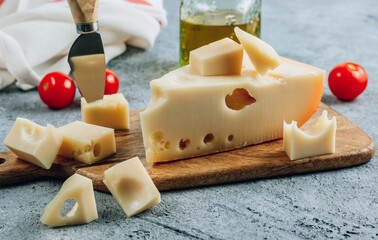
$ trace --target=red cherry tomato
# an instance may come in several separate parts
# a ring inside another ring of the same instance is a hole
[[[364,69],[360,65],[353,63],[349,62],[345,62],[338,65],[333,68],[329,75],[328,80],[329,87],[333,94],[340,99],[345,100],[351,100],[355,98],[361,94],[366,88],[368,83],[368,78],[366,73]]]
[[[119,88],[119,81],[117,75],[112,71],[108,69],[106,69],[106,76],[105,89],[104,93],[105,95],[109,95],[117,93]]]
[[[119,81],[117,75],[112,71],[108,69],[106,69],[105,85],[104,94],[105,95],[109,95],[117,93],[119,88]],[[81,94],[82,96],[82,94],[79,88],[80,95]]]
[[[44,77],[41,81],[39,85],[38,91],[41,99],[45,104],[52,108],[62,108],[67,106],[73,101],[76,91],[76,87],[74,81],[67,75],[63,73],[59,72],[51,72]]]

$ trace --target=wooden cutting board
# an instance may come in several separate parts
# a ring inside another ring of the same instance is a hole
[[[140,158],[152,179],[159,190],[164,190],[185,188],[255,179],[267,178],[277,176],[290,175],[348,167],[358,165],[368,161],[375,155],[375,144],[369,136],[350,121],[326,105],[321,103],[318,110],[303,128],[314,122],[324,109],[328,111],[329,117],[336,116],[337,120],[336,147],[336,153],[290,161],[283,150],[282,139],[268,142],[235,150],[167,163],[151,164],[146,163],[139,118],[140,110],[131,111],[131,131],[116,131],[117,153],[93,165],[88,165],[69,159],[58,157],[50,170],[45,170],[15,157],[11,152],[0,152],[0,186],[15,184],[47,178],[67,178],[76,172],[92,179],[95,189],[103,191],[108,191],[102,181],[104,171],[117,163],[136,156]]]

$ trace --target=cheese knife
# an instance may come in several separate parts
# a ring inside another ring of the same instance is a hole
[[[72,15],[76,25],[76,30],[80,35],[74,42],[69,52],[68,61],[73,75],[78,87],[86,101],[89,103],[103,98],[105,85],[106,67],[105,57],[102,40],[100,35],[97,31],[99,30],[98,19],[98,0],[68,0]]]

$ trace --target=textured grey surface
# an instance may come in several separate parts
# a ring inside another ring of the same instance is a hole
[[[376,156],[369,162],[361,166],[341,170],[208,187],[166,192],[162,192],[162,203],[132,218],[126,218],[114,199],[110,194],[95,192],[100,219],[86,225],[57,228],[46,227],[38,221],[45,206],[57,193],[63,182],[58,180],[41,181],[15,186],[0,188],[0,239],[178,239],[305,239],[309,238],[364,239],[378,238],[378,165]],[[323,68],[328,72],[338,63],[348,61],[359,63],[366,69],[369,77],[368,89],[357,99],[350,102],[341,102],[332,95],[326,85],[323,101],[351,120],[370,135],[376,143],[378,139],[378,2],[374,0],[299,1],[263,0],[262,38],[272,44],[279,54]],[[168,11],[169,26],[163,30],[156,43],[154,48],[144,51],[130,47],[126,53],[112,61],[109,67],[117,73],[121,80],[121,88],[133,110],[147,106],[150,94],[148,82],[177,67],[178,53],[178,0],[166,0],[165,5]],[[59,126],[80,118],[79,98],[68,108],[56,111],[47,108],[39,99],[37,91],[23,92],[12,86],[0,92],[0,140],[4,139],[16,117],[22,116],[42,124],[50,123]],[[0,146],[0,151],[6,150],[5,146]]]

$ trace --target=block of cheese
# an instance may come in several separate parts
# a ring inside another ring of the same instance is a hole
[[[50,168],[57,155],[59,150],[62,143],[62,137],[58,133],[58,132],[53,126],[49,124],[45,127],[39,125],[29,120],[22,118],[17,118],[15,122],[3,143],[7,147],[19,158],[39,166],[46,169]]]
[[[161,199],[160,194],[138,157],[135,157],[118,164],[110,168],[104,172],[104,183],[115,198],[128,217],[130,217],[160,203]]]
[[[201,75],[205,76],[218,75],[227,75],[240,74],[242,61],[243,57],[243,49],[241,45],[232,40],[228,38],[225,38],[209,44],[196,49],[190,52],[189,64],[192,69],[196,71]]]
[[[255,67],[258,72],[263,76],[268,70],[272,70],[279,66],[281,61],[278,55],[274,49],[270,45],[258,38],[249,33],[244,31],[237,27],[235,27],[235,33],[243,47],[247,53],[251,61]]]
[[[284,149],[290,160],[296,160],[302,158],[325,154],[331,153],[335,153],[335,141],[337,124],[335,116],[330,120],[328,119],[326,110],[324,110],[321,115],[316,122],[311,127],[304,131],[300,130],[297,125],[297,121],[292,121],[291,125],[284,122],[283,137],[283,141]]]
[[[50,226],[54,226],[75,225],[88,223],[98,218],[97,210],[96,205],[93,187],[92,180],[78,174],[74,174],[64,182],[59,192],[50,203],[46,206],[43,214],[40,219],[41,222],[45,224]],[[76,201],[76,202],[71,211],[65,216],[61,216],[61,210],[65,202],[70,199]]]
[[[129,129],[130,120],[129,119],[129,106],[127,101],[121,92],[116,94],[108,95],[104,95],[103,99],[99,100],[89,103],[86,102],[85,98],[81,98],[81,107],[82,121],[87,123],[101,126],[116,129]]]
[[[59,155],[74,159],[88,164],[91,164],[104,158],[116,152],[115,138],[114,133],[114,129],[99,126],[85,123],[80,121],[76,121],[59,128],[58,129],[59,132],[63,137],[62,145],[59,151]]]
[[[150,83],[152,93],[151,100],[146,110],[141,113],[141,124],[144,144],[146,148],[146,158],[148,162],[160,162],[191,157],[233,149],[283,137],[283,121],[297,121],[299,126],[305,123],[317,109],[320,102],[323,90],[325,71],[315,67],[284,58],[280,58],[282,62],[277,68],[263,76],[258,73],[250,62],[245,62],[240,75],[218,76],[205,77],[191,70],[188,66],[177,69]]]

